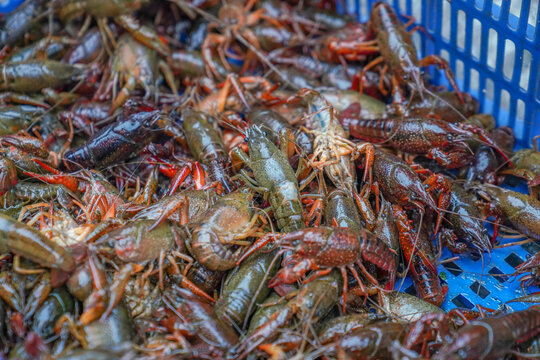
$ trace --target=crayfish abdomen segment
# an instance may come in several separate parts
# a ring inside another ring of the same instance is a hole
[[[374,235],[364,230],[359,231],[347,228],[316,227],[318,228],[310,228],[295,232],[297,236],[301,231],[303,235],[297,247],[297,253],[304,258],[312,258],[318,266],[329,267],[334,267],[348,265],[352,264],[362,259],[370,262],[382,269],[388,271],[394,268],[395,260],[392,254],[385,243]],[[295,236],[296,240],[301,237]]]
[[[360,244],[356,235],[347,228],[336,228],[327,239],[325,246],[321,248],[316,257],[317,263],[327,266],[338,266],[353,263],[358,260],[360,252]],[[347,229],[347,231],[342,231],[343,229]]]
[[[301,229],[305,227],[305,223],[302,214],[302,205],[300,201],[300,194],[298,190],[298,185],[291,181],[282,181],[271,189],[275,195],[270,197],[270,203],[274,211],[274,215],[280,229],[284,232]]]

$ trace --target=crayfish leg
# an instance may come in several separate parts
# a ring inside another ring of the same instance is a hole
[[[241,264],[246,258],[269,243],[275,235],[275,234],[268,233],[266,235],[254,242],[252,246],[241,256],[237,262],[237,266]]]
[[[449,82],[456,93],[461,103],[465,104],[464,100],[463,95],[459,89],[456,82],[452,71],[449,66],[447,61],[436,55],[429,55],[420,60],[419,61],[419,65],[422,66],[437,65],[444,70],[446,76]]]
[[[425,180],[423,184],[428,187],[427,189],[428,191],[439,190],[440,192],[438,203],[438,212],[435,229],[433,235],[433,236],[437,234],[440,228],[443,218],[442,212],[447,209],[450,204],[451,190],[452,186],[448,178],[441,174],[432,174]]]
[[[398,230],[401,244],[401,247],[407,262],[411,262],[415,254],[418,254],[421,258],[426,266],[432,271],[436,273],[436,267],[423,251],[418,245],[417,242],[419,238],[416,232],[411,227],[410,221],[402,207],[398,205],[392,205],[394,216]]]
[[[170,196],[174,194],[174,193],[180,185],[184,182],[187,177],[191,172],[191,170],[188,165],[184,165],[180,170],[176,171],[170,183],[168,195]]]
[[[137,79],[133,76],[129,76],[127,81],[124,86],[113,100],[109,114],[113,114],[115,110],[122,106],[128,99],[135,88],[137,84]]]
[[[195,294],[202,297],[207,300],[212,304],[216,302],[217,301],[213,298],[184,276],[182,276],[181,279],[180,286],[182,287],[190,290]]]
[[[362,80],[366,73],[373,68],[378,65],[383,63],[385,59],[381,56],[373,60],[365,66],[359,76],[359,83],[358,85],[359,93],[363,94],[363,84]]]
[[[114,278],[110,286],[109,295],[109,299],[106,310],[104,312],[101,317],[101,321],[102,320],[106,319],[112,312],[121,300],[128,282],[131,276],[137,272],[141,271],[144,267],[138,264],[129,263],[124,266],[119,271],[115,273]]]
[[[44,273],[47,270],[43,269],[27,269],[22,267],[20,263],[20,256],[16,254],[13,258],[13,264],[12,262],[13,270],[16,272],[20,274],[27,275],[32,275]]]
[[[23,173],[28,176],[35,178],[50,184],[60,184],[65,186],[69,190],[73,192],[77,192],[79,183],[74,176],[66,175],[60,175],[55,174],[45,175],[41,175],[36,173],[23,170]]]
[[[346,314],[347,301],[348,283],[348,278],[347,271],[345,267],[340,267],[339,269],[343,278],[342,293],[342,314]],[[364,284],[360,285],[363,286],[363,285]]]
[[[360,195],[355,191],[353,191],[353,195],[358,208],[363,217],[366,222],[366,226],[369,231],[374,231],[376,224],[376,217],[370,204],[368,200]]]

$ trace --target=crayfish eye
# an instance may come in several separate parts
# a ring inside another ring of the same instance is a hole
[[[447,136],[446,136],[448,141],[451,142],[455,139],[454,138],[452,134],[447,134]]]

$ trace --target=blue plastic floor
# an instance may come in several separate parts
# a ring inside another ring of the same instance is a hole
[[[494,249],[491,254],[485,254],[484,259],[474,260],[465,256],[451,263],[445,263],[438,266],[439,276],[443,282],[448,285],[448,294],[441,308],[448,310],[458,307],[473,308],[478,304],[489,308],[496,309],[503,306],[505,302],[524,295],[518,278],[524,275],[513,276],[516,267],[540,250],[540,245],[534,242],[523,245],[517,245],[505,248]],[[411,279],[407,277],[400,290],[412,294],[416,294]],[[531,306],[526,303],[511,303],[506,305],[513,310],[520,310]],[[448,250],[444,249],[440,260],[448,259],[454,256]],[[519,239],[502,239],[501,244],[517,241]],[[540,291],[537,287],[531,287],[527,289],[528,293]],[[401,284],[401,278],[396,285],[397,290]]]

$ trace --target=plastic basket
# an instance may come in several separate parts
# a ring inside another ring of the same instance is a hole
[[[420,58],[427,54],[438,54],[448,61],[462,90],[469,92],[479,100],[482,112],[493,114],[499,126],[510,126],[515,132],[517,147],[531,146],[533,136],[540,134],[540,39],[538,27],[540,19],[538,0],[414,0],[387,1],[406,22],[412,15],[416,23],[424,28],[429,36],[420,31],[414,32],[413,37]],[[492,253],[477,261],[465,257],[438,267],[441,280],[450,286],[443,308],[448,310],[457,307],[474,308],[477,304],[492,308],[503,306],[507,301],[523,295],[518,279],[514,276],[503,276],[515,272],[515,267],[540,250],[540,244],[530,243],[526,245],[495,249]],[[340,10],[356,16],[359,21],[367,22],[374,0],[347,0],[343,2],[337,0]],[[432,84],[448,86],[444,73],[431,68],[426,70]],[[405,279],[403,286],[400,282],[396,285],[406,292],[415,293],[410,279]],[[514,310],[526,308],[526,303],[511,303],[505,305]],[[442,260],[452,257],[451,252],[444,250]],[[530,288],[531,293],[540,289]]]
[[[413,38],[419,54],[439,54],[450,63],[461,89],[470,93],[480,101],[481,111],[493,114],[499,126],[506,125],[514,129],[518,147],[529,146],[533,136],[540,133],[540,41],[538,33],[539,9],[537,0],[421,0],[386,1],[400,14],[414,17],[417,24],[425,28],[430,37],[421,32],[414,33]],[[523,295],[516,277],[503,275],[513,273],[516,266],[540,250],[540,244],[530,243],[526,245],[494,250],[490,256],[477,261],[467,258],[439,266],[440,278],[450,286],[443,308],[448,309],[459,307],[473,308],[477,304],[496,309],[509,300]],[[340,10],[356,16],[359,21],[367,21],[374,0],[336,0]],[[0,13],[7,13],[15,9],[23,0],[0,0]],[[430,68],[428,73],[433,84],[449,86],[443,74]],[[406,292],[415,293],[410,279],[406,279],[401,288]],[[514,303],[506,305],[515,310],[526,308],[527,304]],[[451,254],[445,250],[442,259],[451,258]]]

